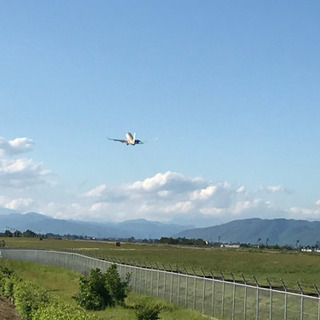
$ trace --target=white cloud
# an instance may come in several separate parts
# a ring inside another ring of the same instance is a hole
[[[22,210],[24,211],[33,204],[34,201],[32,199],[28,198],[20,198],[18,199],[14,199],[9,202],[6,206],[6,208],[15,210],[17,211]]]
[[[0,137],[0,154],[1,156],[5,155],[9,155],[9,156],[18,154],[30,151],[33,149],[34,145],[34,141],[25,137],[18,138],[12,139],[14,140],[7,141],[2,137]]]
[[[42,164],[29,159],[0,159],[0,206],[22,212],[34,211],[46,214],[57,218],[82,220],[111,221],[119,221],[144,218],[144,219],[185,224],[193,224],[200,226],[225,222],[232,220],[252,217],[269,218],[281,217],[292,218],[320,219],[320,199],[310,208],[291,207],[287,208],[276,207],[272,199],[276,192],[278,198],[287,195],[281,191],[286,189],[281,186],[265,187],[253,192],[247,191],[246,187],[242,185],[235,186],[225,181],[214,182],[200,178],[190,178],[175,172],[158,173],[151,177],[131,183],[112,186],[105,184],[100,184],[84,193],[80,194],[66,195],[61,198],[61,192],[54,193],[56,187],[47,183],[48,192],[47,200],[35,196],[36,192],[32,193],[36,188],[24,188],[28,186],[44,185],[47,181],[49,174]],[[60,194],[56,197],[52,195]]]
[[[245,193],[246,191],[245,187],[243,185],[239,187],[238,188],[236,191],[238,193]]]
[[[276,185],[272,186],[268,186],[261,189],[263,190],[270,194],[283,194],[290,195],[294,192],[293,191],[281,185]]]
[[[28,211],[28,208],[31,208],[34,204],[34,200],[30,198],[13,198],[6,196],[0,196],[0,206],[4,208],[11,209],[17,211],[23,212]]]
[[[180,219],[182,223],[188,223],[189,218],[198,216],[200,222],[202,216],[211,217],[217,221],[228,221],[235,217],[239,218],[251,215],[259,217],[267,212],[274,214],[274,209],[271,204],[256,198],[247,192],[245,186],[233,186],[225,181],[215,183],[198,178],[189,178],[179,173],[169,171],[164,173],[158,173],[153,176],[140,181],[115,187],[108,187],[105,185],[100,185],[87,192],[86,196],[93,196],[92,201],[87,204],[87,212],[94,213],[95,217],[99,217],[103,219],[115,221],[130,219],[143,218],[151,220],[164,221],[168,221]],[[86,198],[90,201],[90,197]]]
[[[210,207],[208,208],[200,208],[200,210],[199,210],[202,214],[210,216],[217,217],[221,216],[223,214],[224,210],[220,208],[213,208],[215,207],[211,208]]]
[[[7,187],[19,187],[26,188],[34,185],[48,183],[47,179],[51,171],[45,169],[42,163],[36,162],[30,159],[20,158],[22,159],[0,159],[0,185]]]
[[[238,201],[233,204],[230,209],[230,212],[233,214],[238,215],[248,210],[259,207],[260,204],[261,206],[261,202],[259,199],[256,199],[252,200],[248,200]]]
[[[165,206],[162,208],[163,212],[168,213],[187,213],[191,211],[194,207],[194,206],[191,201],[182,201],[166,206]]]
[[[217,188],[216,186],[209,186],[203,189],[193,191],[190,198],[192,199],[190,200],[205,200],[209,198],[213,195]]]
[[[8,157],[22,153],[27,152],[32,150],[34,146],[33,140],[25,137],[12,139],[14,140],[7,141],[2,137],[0,137],[0,187],[13,187],[23,189],[31,187],[35,185],[41,185],[46,184],[49,182],[48,178],[50,174],[50,171],[45,169],[43,164],[27,158],[21,158],[13,159]]]
[[[272,193],[279,193],[279,192],[281,193],[285,191],[283,187],[284,186],[278,185],[276,186],[270,186],[266,187],[266,191]]]
[[[320,219],[320,200],[317,200],[312,206],[308,208],[300,207],[291,207],[290,209],[291,214],[292,212],[292,217],[298,219],[303,219],[316,220]]]
[[[137,181],[130,185],[128,185],[128,189],[133,190],[146,192],[146,191],[150,192],[155,191],[169,191],[177,193],[194,190],[196,188],[204,182],[202,179],[198,178],[190,179],[179,173],[169,171],[164,173],[158,173],[154,176],[146,179],[142,181]]]
[[[92,206],[90,207],[90,211],[94,212],[96,211],[100,212],[98,211],[103,211],[108,209],[109,207],[109,205],[105,202],[99,202],[92,204]]]
[[[103,192],[106,188],[106,185],[100,185],[98,186],[84,194],[84,196],[91,197],[97,197],[101,196]]]

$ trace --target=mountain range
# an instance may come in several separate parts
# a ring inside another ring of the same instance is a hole
[[[4,210],[0,209],[0,232],[17,230],[23,232],[29,229],[37,233],[45,234],[50,233],[62,235],[70,235],[87,236],[99,238],[129,238],[133,237],[136,239],[158,239],[165,237],[196,239],[202,239],[210,242],[264,244],[273,245],[277,244],[294,246],[299,245],[303,246],[320,244],[320,221],[316,221],[312,222],[304,220],[282,219],[261,219],[257,218],[237,220],[222,224],[203,228],[195,228],[192,226],[188,226],[144,220],[145,219],[129,220],[118,223],[111,222],[107,223],[88,222],[72,220],[55,219],[45,215],[33,212],[23,214],[9,210]]]
[[[13,212],[6,210],[8,211],[0,211],[0,232],[4,232],[7,229],[11,231],[16,230],[23,232],[29,229],[36,233],[45,234],[50,233],[62,235],[70,235],[87,236],[99,238],[128,238],[133,237],[137,239],[159,239],[164,236],[166,237],[170,237],[184,230],[193,227],[191,226],[183,226],[175,224],[169,224],[144,220],[145,219],[131,220],[118,223],[106,223],[88,222],[72,220],[55,219],[45,215],[33,212],[22,214],[17,212]]]
[[[316,221],[312,222],[304,220],[282,219],[267,219],[251,218],[253,219],[235,220],[224,224],[203,228],[191,228],[193,229],[183,231],[177,234],[178,237],[193,238],[197,239],[198,238],[211,242],[236,243],[266,244],[271,245],[307,246],[313,246],[319,241],[320,245],[320,221]]]

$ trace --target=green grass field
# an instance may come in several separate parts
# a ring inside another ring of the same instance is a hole
[[[79,279],[80,275],[77,272],[54,266],[43,265],[31,262],[4,259],[0,259],[0,265],[5,266],[14,271],[24,280],[31,280],[38,284],[43,288],[47,290],[53,295],[61,299],[66,303],[76,307],[76,302],[72,297],[79,291]],[[104,319],[122,320],[135,319],[135,312],[133,307],[138,304],[162,304],[162,309],[160,315],[162,320],[183,320],[187,319],[194,320],[204,320],[209,318],[200,314],[199,312],[179,308],[174,305],[162,300],[156,299],[152,297],[139,295],[131,292],[125,300],[126,307],[107,308],[106,310],[94,312],[88,311],[88,313],[93,313]]]
[[[80,241],[45,239],[43,240],[27,238],[3,238],[6,242],[6,248],[40,248],[50,250],[65,250],[77,252],[98,258],[111,259],[116,259],[127,263],[159,265],[161,267],[176,269],[184,270],[184,266],[190,274],[195,270],[197,274],[202,274],[202,269],[208,276],[212,270],[217,277],[221,270],[226,278],[231,278],[230,273],[231,271],[237,280],[241,280],[241,274],[244,275],[248,282],[253,282],[252,276],[255,275],[260,285],[267,285],[266,276],[274,286],[281,286],[280,279],[283,279],[287,287],[293,289],[298,289],[296,282],[299,281],[305,292],[314,292],[313,283],[320,285],[320,255],[315,253],[304,253],[297,251],[290,251],[286,252],[274,250],[246,249],[233,249],[206,247],[207,248],[184,247],[165,245],[122,243],[120,247],[115,246],[114,242],[91,241]]]

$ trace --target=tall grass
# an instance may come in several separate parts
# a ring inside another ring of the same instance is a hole
[[[31,262],[5,259],[0,259],[0,265],[5,266],[14,271],[24,280],[32,280],[43,288],[47,290],[53,295],[61,299],[65,302],[73,306],[76,306],[76,302],[72,297],[79,291],[79,280],[80,276],[77,272],[54,266],[43,265]],[[183,320],[187,319],[192,320],[204,320],[209,318],[195,311],[179,308],[173,304],[148,296],[144,296],[131,292],[126,299],[125,303],[125,307],[118,306],[114,308],[108,308],[102,311],[88,311],[89,314],[94,314],[104,319],[124,320],[135,319],[135,311],[134,306],[141,304],[160,304],[162,307],[160,314],[161,319],[166,320]]]

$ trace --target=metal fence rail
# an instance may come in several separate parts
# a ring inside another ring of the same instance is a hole
[[[116,263],[119,274],[124,279],[127,273],[131,273],[131,290],[140,294],[149,295],[172,302],[182,307],[197,310],[206,315],[220,319],[245,320],[320,320],[320,298],[311,296],[284,291],[281,291],[260,287],[257,282],[256,286],[217,279],[197,276],[171,271],[162,270]],[[96,259],[75,253],[35,250],[1,249],[0,257],[19,260],[31,261],[46,264],[51,264],[70,269],[83,273],[87,273],[93,268],[100,268],[104,273],[113,262]]]

